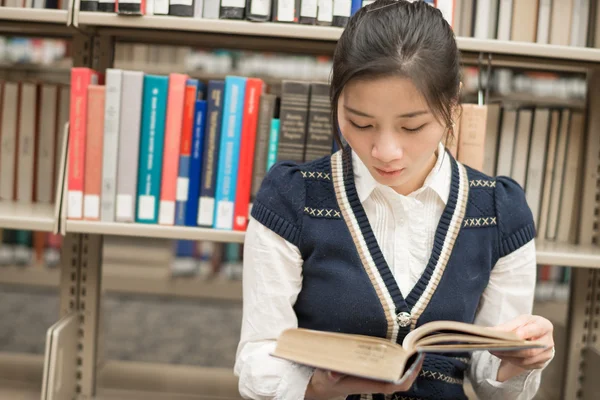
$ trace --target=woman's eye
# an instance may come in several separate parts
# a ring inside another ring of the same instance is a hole
[[[426,125],[427,124],[424,124],[418,127],[413,129],[405,127],[403,128],[406,132],[413,133],[417,133],[423,129]]]
[[[360,129],[367,129],[371,127],[373,125],[361,125],[354,123],[356,122],[350,121],[349,121],[355,128]]]

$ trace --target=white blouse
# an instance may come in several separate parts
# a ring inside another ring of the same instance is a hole
[[[304,394],[314,369],[269,356],[277,338],[284,329],[298,327],[298,322],[293,307],[302,286],[302,260],[299,249],[251,218],[247,231],[244,250],[243,279],[243,318],[234,371],[239,378],[240,395],[248,399],[301,400]],[[407,196],[400,195],[392,189],[376,182],[360,159],[353,152],[353,162],[357,192],[378,243],[403,295],[407,296],[425,269],[432,250],[436,228],[449,197],[451,176],[451,163],[441,144],[437,152],[441,155],[421,188]],[[483,294],[475,319],[476,324],[487,326],[497,325],[532,311],[536,278],[536,256],[534,240],[514,252],[498,260],[491,273],[489,283]],[[533,398],[539,387],[542,370],[527,371],[502,383],[496,381],[500,360],[487,352],[474,352],[467,376],[479,398],[484,399],[521,400]]]

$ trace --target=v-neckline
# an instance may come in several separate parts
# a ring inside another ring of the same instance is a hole
[[[446,151],[450,158],[452,171],[449,197],[437,226],[432,250],[426,267],[406,298],[404,298],[376,239],[361,202],[355,184],[351,149],[348,145],[332,156],[332,170],[334,177],[338,204],[351,231],[354,240],[364,265],[376,289],[381,291],[384,287],[391,298],[385,299],[384,293],[379,293],[382,304],[387,303],[389,314],[392,314],[390,299],[393,303],[393,312],[396,317],[392,322],[400,324],[400,330],[397,335],[400,340],[410,329],[415,327],[418,318],[426,307],[433,293],[430,284],[437,267],[436,280],[440,280],[440,256],[443,263],[441,271],[443,273],[464,215],[468,193],[468,184],[464,168]],[[410,327],[402,326],[402,318],[410,318]],[[372,262],[370,272],[366,264]],[[377,271],[377,275],[373,269],[373,263]],[[424,293],[428,298],[423,300]],[[418,315],[414,315],[416,310]]]

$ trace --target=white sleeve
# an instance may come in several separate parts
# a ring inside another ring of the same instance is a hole
[[[240,340],[237,351],[234,372],[239,378],[239,390],[242,397],[248,399],[256,399],[299,400],[304,399],[305,392],[314,370],[310,368],[272,357],[269,353],[274,350],[276,339],[284,329],[298,327],[298,322],[293,307],[302,286],[302,260],[299,249],[251,217],[247,230],[244,246],[243,269],[243,315]]]
[[[517,250],[499,259],[492,271],[488,285],[482,296],[479,309],[475,318],[475,325],[494,326],[511,320],[522,314],[532,314],[536,280],[536,257],[535,242],[532,240]],[[468,377],[478,398],[492,400],[528,400],[533,398],[538,390],[540,385],[542,369],[526,371],[502,383],[496,380],[500,363],[500,359],[486,351],[473,353]]]

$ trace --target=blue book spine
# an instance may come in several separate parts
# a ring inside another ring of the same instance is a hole
[[[163,157],[168,88],[168,76],[144,75],[144,81],[142,117],[138,182],[138,196],[136,218],[136,222],[156,224],[158,220],[158,214],[160,194]]]
[[[224,92],[225,89],[223,80],[211,80],[208,85],[207,92],[207,106],[206,129],[203,149],[200,197],[198,215],[198,226],[212,227],[215,213],[215,192],[218,161],[218,157],[220,150],[220,145]]]
[[[351,0],[351,15],[354,15],[363,5],[363,0]]]
[[[196,100],[192,144],[192,151],[190,163],[189,178],[190,177],[187,207],[185,218],[185,226],[196,226],[198,219],[198,211],[201,181],[201,175],[204,138],[206,121],[207,103],[205,100]]]
[[[234,206],[237,182],[237,173],[239,161],[242,122],[244,110],[245,89],[247,77],[227,76],[225,80],[225,94],[221,134],[221,140],[218,164],[215,198],[216,205],[215,209],[214,228],[229,230],[233,229]]]
[[[182,143],[179,162],[177,188],[175,211],[175,225],[184,226],[186,221],[187,207],[189,199],[188,195],[190,182],[190,167],[194,129],[193,124],[188,126],[190,131],[181,133]],[[192,112],[192,118],[195,118],[195,103],[197,96],[198,84],[198,80],[194,79],[188,79],[186,83],[184,113]],[[188,105],[188,90],[193,90],[193,101],[191,110],[187,109]],[[183,115],[184,121],[182,128],[187,130],[186,125],[187,115]],[[187,137],[189,140],[189,147],[183,144]]]
[[[279,138],[280,122],[279,118],[274,118],[271,122],[271,127],[269,139],[269,148],[268,153],[266,170],[269,171],[270,169],[275,163],[277,159],[277,154]]]
[[[198,81],[197,92],[197,100],[205,100],[206,98],[207,85],[203,82],[202,81]]]

